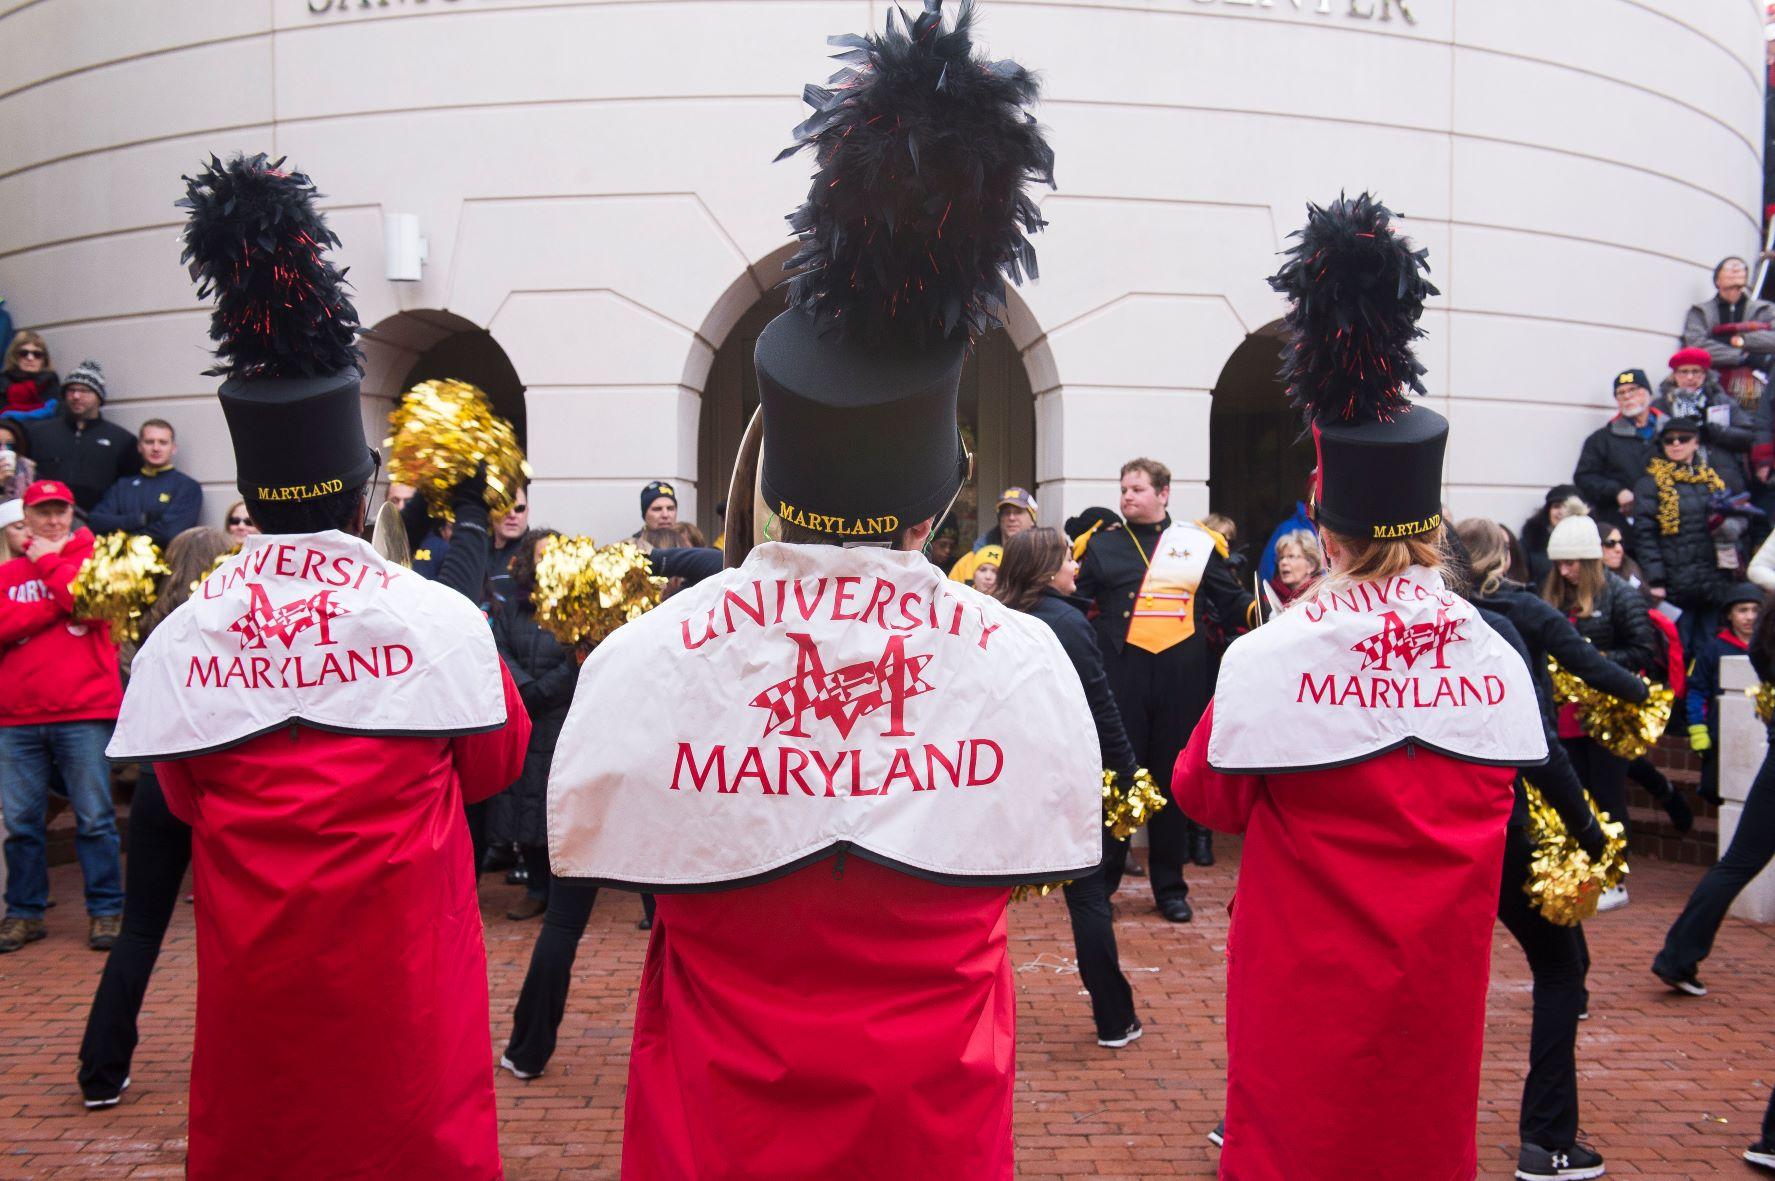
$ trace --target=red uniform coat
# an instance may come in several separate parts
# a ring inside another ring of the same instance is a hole
[[[704,894],[661,895],[641,985],[630,1066],[621,1176],[630,1181],[1011,1181],[1016,998],[1006,944],[1007,889],[939,885],[850,856],[838,867],[831,858],[762,885]]]
[[[1476,1174],[1475,1136],[1489,960],[1514,772],[1407,747],[1340,768],[1271,775],[1224,775],[1207,763],[1212,705],[1176,765],[1173,786],[1178,804],[1192,819],[1221,831],[1246,834],[1228,946],[1226,1137],[1219,1175],[1232,1181],[1367,1181],[1380,1176],[1409,1175],[1417,1181],[1472,1181]]]
[[[489,797],[517,778],[531,724],[508,674],[504,677],[507,724],[497,731],[460,737],[371,738],[294,726],[220,752],[155,765],[170,809],[193,827],[199,982],[191,1087],[188,1175],[194,1181],[443,1181],[484,1181],[501,1177],[490,1050],[487,971],[464,804]]]

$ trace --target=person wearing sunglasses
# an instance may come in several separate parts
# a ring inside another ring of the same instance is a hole
[[[233,539],[237,546],[243,543],[248,538],[259,534],[260,530],[251,515],[244,500],[237,500],[228,508],[224,522],[226,532]]]
[[[0,411],[9,417],[29,419],[47,418],[56,412],[60,378],[51,367],[48,349],[41,335],[33,331],[23,330],[14,335],[7,349],[4,360],[4,404]]]
[[[1735,467],[1729,463],[1714,467],[1699,456],[1701,430],[1697,419],[1676,416],[1660,424],[1659,451],[1635,485],[1635,496],[1640,508],[1633,523],[1634,551],[1644,573],[1649,599],[1679,608],[1678,631],[1685,651],[1695,651],[1698,641],[1707,635],[1715,609],[1732,581],[1737,562],[1736,543],[1744,525],[1741,517],[1727,516],[1711,529],[1716,495],[1743,490]]]

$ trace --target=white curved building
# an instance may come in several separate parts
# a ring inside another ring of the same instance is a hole
[[[0,20],[9,66],[0,87],[0,288],[19,325],[44,329],[60,369],[96,356],[113,379],[112,416],[129,425],[161,412],[181,427],[187,469],[207,484],[212,518],[232,495],[230,460],[207,366],[206,315],[177,259],[179,177],[214,151],[286,154],[321,185],[356,285],[377,412],[418,376],[454,375],[485,383],[527,431],[537,521],[609,536],[634,529],[640,485],[670,476],[694,519],[709,524],[751,398],[749,343],[768,314],[808,163],[769,163],[802,116],[801,85],[827,76],[826,35],[880,27],[886,4],[826,0],[190,0],[141,6],[109,0],[11,0]],[[1687,305],[1704,294],[1716,258],[1758,248],[1763,109],[1763,5],[1746,0],[986,0],[982,40],[1044,73],[1060,188],[1043,202],[1052,227],[1037,239],[1043,280],[1021,292],[1009,332],[983,342],[963,396],[987,486],[1035,481],[1045,522],[1110,499],[1121,461],[1141,452],[1173,466],[1181,512],[1227,509],[1254,531],[1290,500],[1305,469],[1272,379],[1280,302],[1264,281],[1307,200],[1370,187],[1407,215],[1443,293],[1426,316],[1428,387],[1455,424],[1447,473],[1453,510],[1518,519],[1569,472],[1581,437],[1603,417],[1614,371],[1640,365],[1659,377]],[[419,281],[389,281],[384,215],[413,215],[430,251]]]

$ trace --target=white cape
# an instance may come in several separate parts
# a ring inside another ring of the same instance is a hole
[[[295,721],[336,732],[381,736],[453,735],[496,729],[506,721],[500,662],[489,627],[477,607],[459,594],[385,560],[364,542],[340,531],[313,534],[252,536],[151,633],[134,659],[122,708],[107,753],[112,759],[146,761],[195,755],[232,746]]]
[[[547,795],[551,864],[558,875],[664,889],[734,885],[771,876],[839,850],[938,880],[980,885],[1053,880],[1084,872],[1101,860],[1101,765],[1095,727],[1076,672],[1048,626],[946,577],[919,554],[878,549],[764,544],[741,565],[686,590],[614,633],[587,660],[555,753]]]
[[[1534,766],[1547,758],[1545,732],[1530,673],[1518,652],[1483,621],[1473,606],[1447,589],[1438,573],[1415,567],[1394,579],[1331,589],[1295,603],[1269,623],[1233,642],[1224,656],[1217,684],[1207,759],[1216,770],[1243,773],[1276,772],[1338,766],[1374,756],[1410,743],[1475,763]]]

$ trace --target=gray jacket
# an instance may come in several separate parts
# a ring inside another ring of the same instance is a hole
[[[1775,329],[1743,333],[1744,348],[1735,348],[1726,340],[1715,336],[1712,331],[1722,323],[1718,297],[1711,297],[1689,308],[1685,321],[1683,339],[1685,346],[1703,348],[1711,355],[1715,370],[1752,365],[1752,354],[1760,354],[1757,364],[1767,365],[1769,357],[1775,356]],[[1734,322],[1756,322],[1775,324],[1775,303],[1748,296],[1743,302],[1744,312]]]

